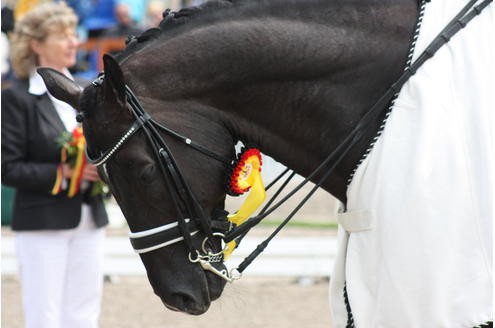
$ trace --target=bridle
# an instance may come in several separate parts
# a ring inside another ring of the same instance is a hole
[[[379,118],[388,104],[420,66],[430,58],[460,30],[493,1],[485,0],[475,7],[478,0],[471,0],[440,33],[377,102],[366,113],[353,130],[321,164],[286,196],[272,206],[272,203],[295,174],[291,174],[260,213],[238,226],[234,226],[228,222],[224,213],[212,219],[208,218],[192,192],[170,150],[159,132],[164,132],[205,155],[227,166],[233,161],[217,154],[175,131],[155,121],[143,108],[131,89],[127,85],[125,92],[128,104],[135,119],[132,125],[112,147],[95,158],[87,151],[88,161],[97,166],[103,166],[106,173],[105,165],[122,146],[139,130],[143,131],[152,148],[165,181],[178,216],[175,222],[144,231],[129,233],[131,243],[137,253],[146,253],[184,240],[189,252],[189,260],[194,263],[199,263],[204,270],[208,270],[230,282],[239,278],[241,274],[297,212],[323,183],[349,152],[362,138],[373,124],[369,124]],[[216,264],[223,262],[223,250],[213,253],[207,246],[208,241],[218,237],[226,243],[236,240],[240,241],[249,230],[296,193],[308,182],[313,180],[316,176],[320,176],[311,190],[269,237],[263,242],[236,268],[230,271],[216,268]],[[206,235],[199,250],[194,246],[191,237],[201,230]],[[103,83],[104,75],[100,75],[93,83],[96,88]],[[276,181],[286,174],[287,170],[275,179]]]
[[[111,148],[94,157],[87,147],[86,152],[88,162],[96,166],[101,166],[109,182],[106,165],[136,132],[142,130],[151,146],[178,216],[175,222],[147,230],[129,233],[131,243],[136,252],[142,254],[183,241],[185,242],[189,251],[189,259],[193,262],[198,262],[212,271],[218,270],[210,264],[221,262],[220,255],[222,251],[213,254],[207,245],[207,240],[220,237],[230,229],[230,225],[226,219],[225,215],[220,215],[212,220],[206,216],[201,206],[195,197],[186,181],[182,172],[170,150],[160,133],[164,132],[190,147],[219,162],[225,166],[229,165],[232,161],[208,149],[175,131],[155,121],[143,108],[130,88],[126,86],[125,92],[127,103],[134,117],[135,121]],[[201,249],[197,249],[193,244],[192,237],[201,230],[207,235],[202,243]],[[98,78],[92,82],[93,86],[98,87],[103,83],[104,75],[100,74]]]

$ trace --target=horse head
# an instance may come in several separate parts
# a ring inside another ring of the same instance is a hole
[[[176,232],[167,239],[181,239],[185,233],[189,245],[178,242],[140,253],[141,258],[154,291],[168,308],[193,314],[201,314],[207,310],[211,301],[219,297],[225,284],[225,280],[197,264],[197,256],[205,253],[216,254],[221,253],[220,239],[210,235],[210,219],[218,207],[222,209],[226,193],[223,182],[227,164],[234,148],[233,140],[222,125],[209,123],[207,118],[183,113],[187,104],[166,110],[162,108],[165,104],[143,97],[143,104],[155,118],[187,135],[186,139],[178,139],[165,131],[158,132],[166,143],[158,147],[165,147],[171,162],[162,167],[160,155],[152,150],[154,141],[146,135],[153,132],[142,127],[125,141],[121,140],[137,120],[130,107],[124,76],[117,62],[111,56],[104,56],[104,74],[83,90],[71,80],[54,70],[43,68],[39,70],[51,94],[73,106],[78,112],[78,118],[83,121],[83,129],[87,141],[88,157],[97,156],[113,149],[111,156],[98,166],[99,174],[109,186],[124,214],[131,230],[131,236],[137,236],[158,227],[173,226]],[[209,153],[201,152],[187,144],[193,140],[201,140],[203,149],[210,149]],[[153,242],[144,240],[142,248],[154,248]],[[220,271],[225,269],[221,261],[217,261],[213,266]],[[217,160],[204,160],[208,155],[217,154]],[[126,146],[114,150],[119,141]],[[150,239],[159,238],[153,235]]]

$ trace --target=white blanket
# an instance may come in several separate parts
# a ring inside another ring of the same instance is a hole
[[[340,215],[339,239],[340,251],[331,283],[332,315],[337,328],[346,327],[347,317],[343,296],[343,288],[345,283],[355,324],[357,328],[391,327],[395,328],[472,327],[493,319],[492,288],[492,239],[494,159],[492,114],[495,110],[493,98],[494,75],[493,64],[493,3],[480,14],[475,18],[432,58],[424,64],[402,89],[380,138],[366,159],[359,167],[348,189],[347,212]],[[426,11],[414,55],[415,59],[467,2],[467,0],[434,0],[426,5]]]

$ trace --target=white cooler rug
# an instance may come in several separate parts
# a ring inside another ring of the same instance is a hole
[[[339,253],[331,284],[332,315],[336,328],[346,327],[348,319],[344,295],[345,285],[355,328],[451,328],[472,327],[493,320],[492,268],[493,168],[494,161],[493,126],[494,98],[493,3],[478,15],[420,68],[416,74],[405,84],[396,100],[381,136],[355,173],[348,189],[347,211],[339,216]],[[428,3],[414,53],[413,61],[467,2],[459,0],[433,0]]]

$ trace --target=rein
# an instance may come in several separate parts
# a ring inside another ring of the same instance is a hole
[[[382,114],[391,100],[418,69],[459,31],[493,1],[485,0],[475,7],[478,0],[470,0],[467,4],[446,26],[419,56],[387,91],[367,112],[352,131],[336,149],[330,153],[320,165],[297,186],[283,198],[273,205],[271,205],[295,173],[291,174],[259,214],[234,227],[224,216],[213,219],[207,218],[201,206],[194,196],[169,149],[158,131],[163,131],[196,150],[228,166],[232,161],[217,154],[175,131],[164,126],[152,119],[144,109],[130,88],[126,85],[126,98],[135,118],[134,122],[113,147],[93,159],[87,150],[88,162],[98,166],[103,165],[104,172],[107,161],[139,130],[143,130],[155,154],[178,215],[177,221],[166,225],[143,231],[129,233],[131,243],[137,253],[146,253],[184,240],[189,251],[189,260],[194,263],[199,263],[204,270],[208,270],[230,282],[240,278],[242,273],[290,220],[332,173],[336,167],[371,127],[371,123]],[[226,244],[233,241],[238,245],[247,232],[296,193],[307,183],[323,171],[326,170],[312,189],[268,238],[264,241],[236,268],[229,271],[216,269],[215,264],[223,262],[225,249],[213,254],[206,245],[208,239],[221,238]],[[206,235],[199,250],[193,245],[191,238],[201,229]],[[92,83],[96,88],[103,83],[103,75]],[[289,171],[285,170],[267,189]]]

